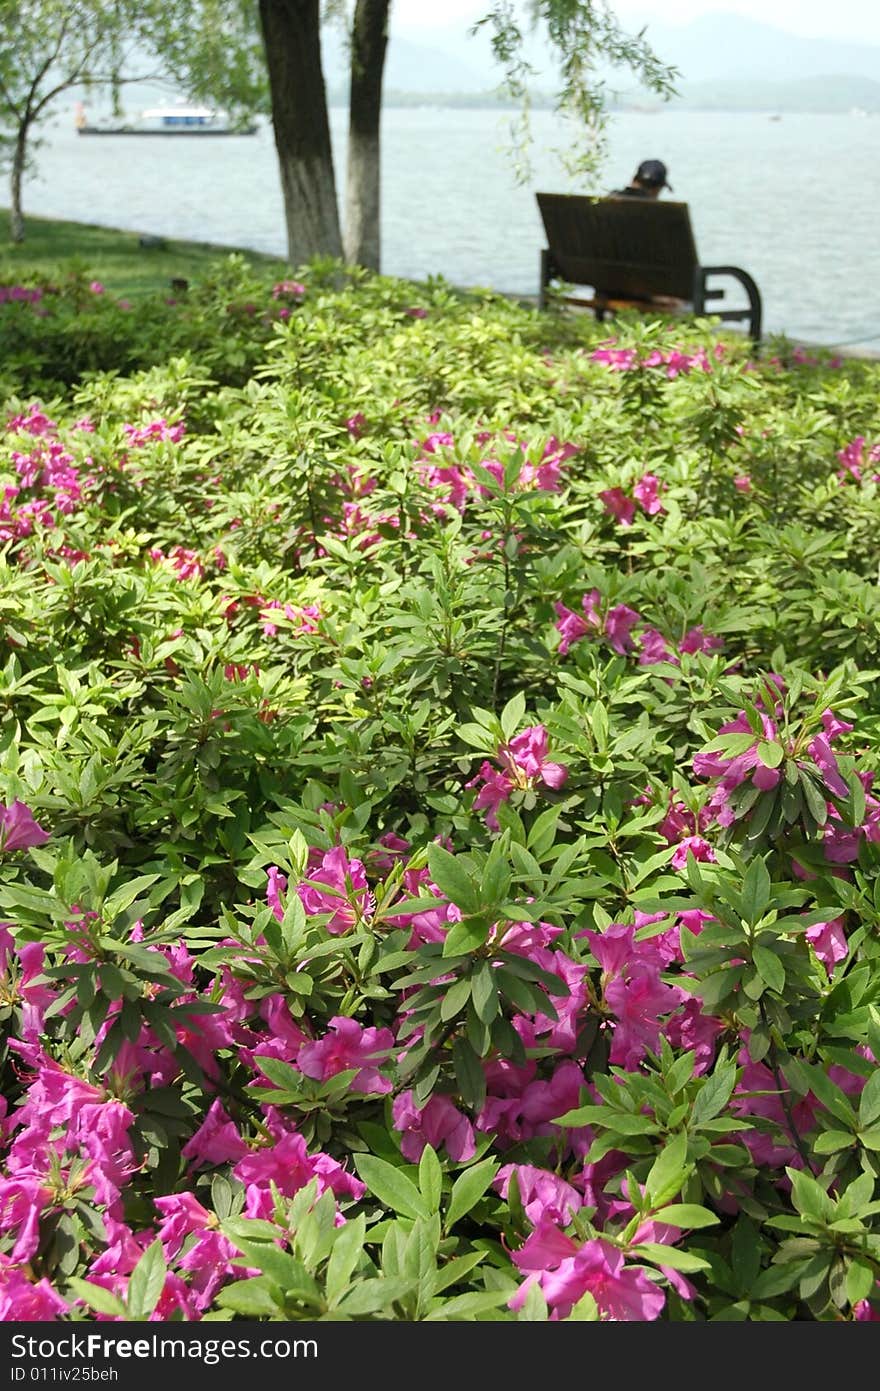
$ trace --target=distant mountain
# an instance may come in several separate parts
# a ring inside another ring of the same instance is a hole
[[[481,67],[479,51],[468,50],[466,37],[461,41],[460,52],[436,45],[415,43],[392,33],[388,44],[383,82],[385,88],[409,92],[480,92],[496,84],[500,77]],[[344,94],[347,100],[349,73],[349,54],[336,25],[325,27],[322,36],[322,58],[325,80],[331,93],[335,96]]]
[[[854,110],[869,114],[880,113],[880,83],[869,78],[831,76],[804,78],[788,81],[741,81],[727,80],[682,84],[680,99],[674,104],[680,109],[729,111],[763,111],[777,113],[846,113]]]
[[[678,67],[683,82],[719,80],[795,80],[831,74],[860,76],[880,81],[880,46],[839,42],[830,37],[819,39],[796,36],[772,25],[728,13],[700,17],[681,27],[651,22],[646,25],[646,37],[662,60]],[[829,28],[833,28],[833,5],[829,10]]]

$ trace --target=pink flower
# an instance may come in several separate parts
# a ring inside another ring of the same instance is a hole
[[[51,1321],[68,1312],[68,1305],[45,1278],[32,1282],[23,1271],[5,1256],[0,1255],[0,1322],[34,1322]]]
[[[626,1267],[623,1253],[601,1238],[593,1238],[579,1246],[545,1219],[519,1250],[512,1253],[513,1262],[521,1271],[528,1272],[526,1279],[508,1303],[515,1310],[521,1308],[532,1284],[539,1283],[554,1320],[567,1318],[575,1304],[588,1292],[595,1299],[601,1319],[609,1321],[652,1321],[658,1318],[665,1304],[665,1294],[640,1268]]]
[[[621,604],[612,608],[605,617],[604,632],[612,649],[622,655],[626,654],[634,650],[635,644],[630,635],[630,631],[635,624],[640,621],[640,615],[625,605]]]
[[[493,1182],[493,1186],[503,1198],[508,1198],[512,1182],[516,1182],[525,1214],[535,1228],[545,1221],[560,1226],[566,1226],[583,1205],[583,1198],[577,1189],[552,1172],[526,1164],[509,1164],[500,1168]]]
[[[336,1016],[329,1020],[329,1029],[322,1039],[301,1045],[295,1064],[306,1076],[318,1080],[325,1081],[340,1072],[355,1069],[356,1073],[349,1084],[352,1091],[367,1094],[386,1094],[392,1090],[392,1083],[379,1072],[379,1064],[387,1059],[394,1045],[394,1037],[388,1028],[365,1028],[351,1018]]]
[[[355,439],[359,438],[363,434],[366,424],[366,418],[363,412],[357,412],[347,419],[345,423],[347,429],[350,435]]]
[[[635,483],[633,490],[634,497],[647,515],[654,515],[664,510],[659,498],[659,493],[663,486],[657,476],[648,473]]]
[[[277,920],[281,922],[284,916],[284,907],[280,896],[287,890],[287,877],[275,866],[270,866],[267,871],[268,883],[266,898],[268,904]]]
[[[404,310],[404,313],[408,316],[413,318],[422,319],[427,317],[427,310],[421,307],[412,306]]]
[[[683,870],[686,866],[689,855],[699,862],[714,862],[716,858],[715,851],[709,842],[699,835],[685,837],[680,841],[671,859],[672,867],[678,870]]]
[[[92,280],[89,285],[89,289],[94,295],[98,296],[103,294],[105,290],[104,284],[97,280]]]
[[[600,491],[598,495],[603,502],[607,513],[615,518],[620,525],[627,527],[631,526],[635,513],[635,501],[624,493],[620,487]]]
[[[473,803],[475,810],[487,808],[487,825],[493,830],[498,830],[497,807],[507,800],[514,789],[529,790],[540,782],[553,789],[561,788],[568,776],[568,770],[564,766],[547,760],[548,735],[545,726],[529,726],[497,750],[497,757],[502,766],[501,772],[485,760],[476,776],[464,785],[469,788],[484,783]]]
[[[182,1156],[194,1165],[217,1165],[238,1160],[249,1152],[236,1127],[223,1108],[219,1100],[214,1100],[202,1124],[189,1141],[181,1149]]]
[[[358,859],[349,860],[344,847],[338,846],[323,855],[320,866],[308,875],[308,881],[297,884],[297,892],[308,915],[329,913],[326,930],[335,935],[348,931],[365,918],[369,917],[371,910],[371,899],[363,863]]]
[[[741,474],[734,477],[734,487],[741,493],[749,493],[752,489],[752,482],[750,476],[746,474]]]
[[[827,735],[815,735],[809,746],[808,750],[822,776],[826,787],[835,797],[844,798],[848,796],[849,789],[840,772],[837,760],[831,748]]]
[[[616,1018],[612,1040],[610,1063],[631,1070],[638,1068],[647,1050],[659,1052],[661,1016],[668,1015],[688,997],[682,991],[661,981],[659,968],[647,959],[634,959],[627,967],[625,975],[619,975],[608,981],[604,991],[606,1005]]]
[[[697,625],[687,631],[679,646],[679,651],[683,653],[710,652],[716,651],[723,647],[723,640],[719,637],[705,634],[703,625]]]
[[[21,800],[15,799],[11,806],[0,807],[0,852],[38,847],[50,839],[49,834],[38,825],[30,809]]]
[[[393,1126],[402,1133],[401,1150],[404,1157],[417,1163],[427,1143],[437,1151],[443,1144],[452,1160],[464,1163],[475,1155],[475,1146],[473,1129],[468,1118],[457,1109],[448,1096],[438,1093],[431,1096],[424,1107],[420,1108],[414,1103],[412,1091],[406,1091],[395,1098],[392,1106]]]
[[[836,964],[848,955],[848,945],[844,930],[843,919],[839,917],[830,921],[816,924],[806,930],[806,938],[812,945],[818,958],[825,966],[830,977]]]
[[[589,625],[578,614],[561,603],[557,601],[554,606],[558,621],[555,626],[561,637],[558,649],[560,656],[565,656],[571,645],[589,632]]]
[[[638,636],[639,654],[638,661],[640,665],[649,665],[667,662],[675,665],[679,665],[679,659],[672,651],[663,635],[656,628],[648,627]]]
[[[298,299],[305,295],[306,291],[306,287],[301,283],[294,280],[285,280],[279,282],[274,285],[271,293],[273,298],[278,299],[284,297],[293,297]]]
[[[318,1195],[330,1188],[337,1196],[347,1196],[359,1201],[366,1191],[365,1185],[329,1156],[321,1152],[309,1156],[303,1138],[293,1130],[281,1134],[272,1146],[252,1152],[235,1165],[233,1174],[246,1188],[245,1216],[266,1218],[271,1216],[274,1206],[272,1186],[276,1187],[282,1196],[291,1197],[314,1178],[318,1179]]]
[[[190,1273],[190,1290],[195,1297],[198,1308],[203,1309],[210,1304],[217,1290],[227,1279],[241,1274],[241,1267],[235,1264],[241,1254],[218,1229],[216,1215],[203,1207],[192,1193],[179,1193],[154,1199],[162,1218],[158,1234],[169,1262],[177,1262],[180,1269]]]
[[[6,1002],[17,1002],[22,1016],[20,1037],[26,1042],[35,1042],[43,1030],[45,1012],[55,999],[55,992],[49,983],[41,983],[44,960],[44,948],[41,942],[23,943],[18,947],[7,925],[0,923],[0,977]]]

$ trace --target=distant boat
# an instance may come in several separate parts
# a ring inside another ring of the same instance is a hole
[[[771,114],[768,119],[772,121],[777,121],[777,122],[782,120],[782,116],[779,114]]]
[[[105,118],[92,123],[88,122],[83,106],[80,102],[76,107],[75,124],[79,135],[147,135],[180,136],[251,135],[258,129],[254,123],[243,125],[231,120],[227,113],[209,108],[183,104],[145,109],[137,117]]]

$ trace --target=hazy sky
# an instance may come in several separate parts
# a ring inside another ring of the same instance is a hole
[[[796,34],[880,44],[880,3],[876,0],[836,0],[832,6],[825,0],[615,0],[613,7],[620,19],[634,25],[655,22],[666,24],[684,23],[699,16],[728,12],[750,17]],[[397,32],[406,34],[467,24],[486,12],[489,0],[442,0],[439,5],[433,0],[393,0],[393,15]]]

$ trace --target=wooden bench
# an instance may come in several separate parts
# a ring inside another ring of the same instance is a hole
[[[620,308],[656,313],[683,310],[699,315],[709,312],[724,321],[748,321],[748,332],[757,345],[761,339],[762,305],[759,289],[751,276],[738,266],[704,266],[699,263],[687,203],[622,196],[594,199],[586,195],[536,193],[548,244],[541,253],[539,307],[546,308],[551,284],[556,279],[572,286],[591,287],[589,299],[560,291],[554,298],[591,308],[599,321]],[[725,287],[709,288],[709,277],[730,277],[746,289],[748,308],[707,308],[708,303],[725,299]],[[665,305],[654,297],[667,297],[674,303]]]

